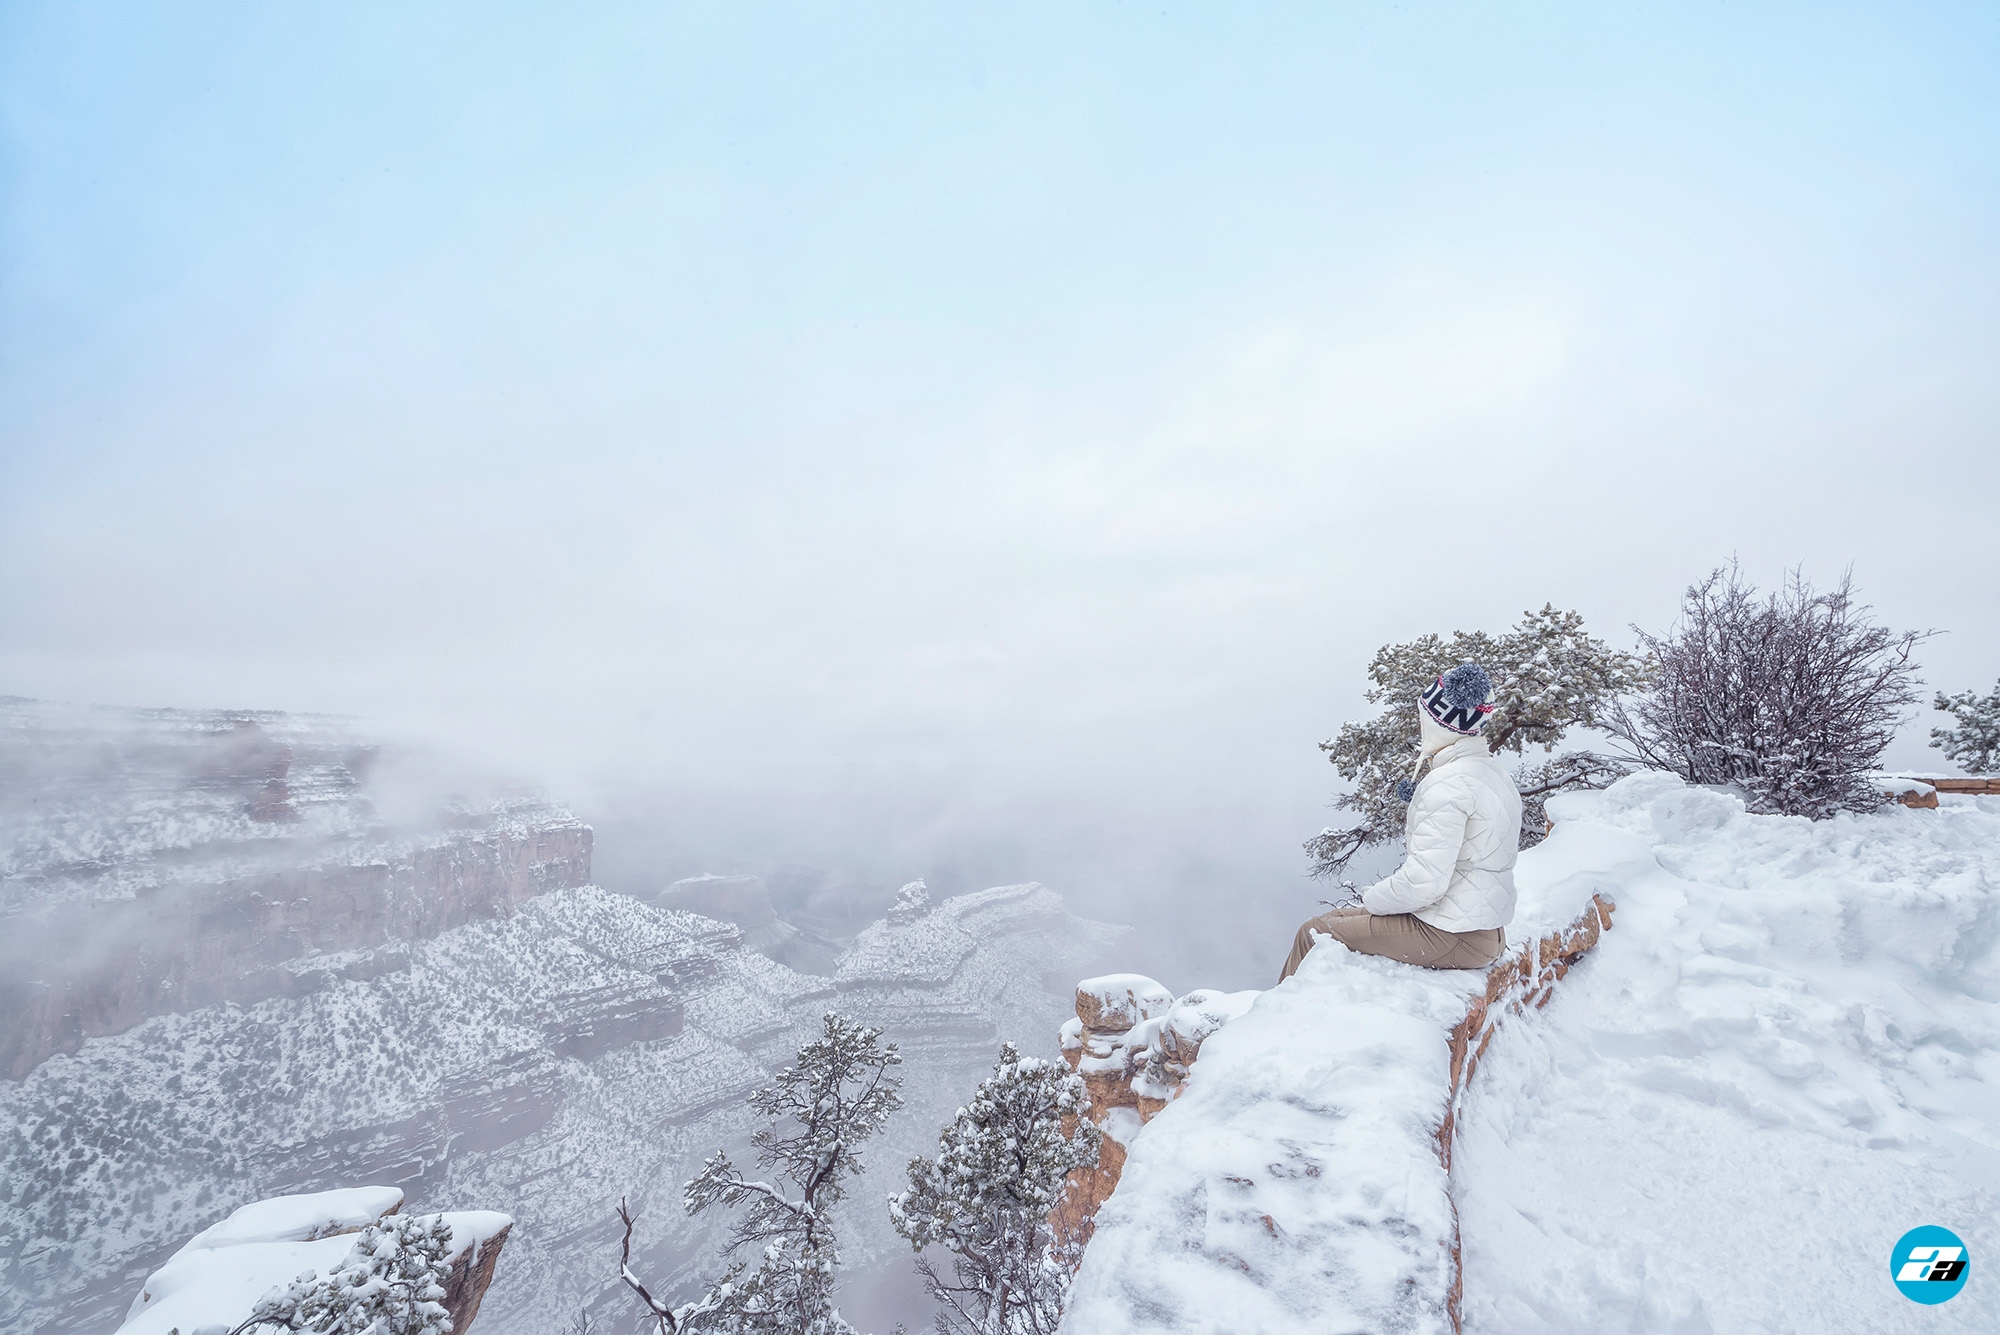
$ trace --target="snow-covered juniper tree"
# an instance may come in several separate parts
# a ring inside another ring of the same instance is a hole
[[[1372,719],[1348,723],[1320,747],[1353,790],[1335,798],[1334,806],[1357,813],[1360,821],[1350,828],[1325,830],[1305,845],[1316,875],[1337,875],[1362,848],[1401,836],[1407,806],[1396,794],[1397,781],[1406,778],[1420,742],[1415,703],[1420,693],[1442,673],[1465,661],[1485,666],[1495,683],[1495,710],[1483,732],[1495,753],[1555,747],[1572,727],[1600,727],[1614,699],[1645,684],[1649,668],[1643,656],[1620,652],[1586,633],[1580,614],[1546,605],[1501,635],[1458,631],[1447,640],[1434,634],[1407,643],[1382,646],[1369,664],[1366,701],[1383,707]],[[1613,759],[1579,751],[1516,771],[1524,800],[1522,846],[1539,841],[1546,823],[1541,803],[1551,793],[1568,788],[1602,786],[1626,771]]]
[[[1676,773],[1692,783],[1737,786],[1751,811],[1824,818],[1839,810],[1866,810],[1883,804],[1886,796],[1868,777],[1918,697],[1912,650],[1928,632],[1894,632],[1873,622],[1869,608],[1855,601],[1850,570],[1830,591],[1819,592],[1795,569],[1781,589],[1761,599],[1733,562],[1686,589],[1678,623],[1663,637],[1637,631],[1659,668],[1650,688],[1633,702],[1615,704],[1607,727],[1643,765]]]
[[[451,1228],[440,1215],[393,1215],[363,1228],[342,1264],[323,1278],[311,1270],[259,1299],[250,1317],[230,1334],[245,1335],[262,1327],[321,1335],[448,1335],[453,1328],[444,1301],[450,1265]]]
[[[889,1072],[902,1061],[895,1044],[881,1044],[881,1031],[830,1012],[823,1016],[821,1034],[800,1049],[796,1062],[748,1100],[771,1123],[752,1136],[760,1168],[777,1168],[777,1181],[746,1179],[723,1153],[711,1157],[684,1189],[684,1206],[691,1216],[717,1204],[749,1207],[733,1226],[725,1255],[753,1246],[755,1261],[737,1260],[698,1298],[675,1307],[655,1298],[630,1267],[630,1249],[635,1217],[621,1200],[618,1213],[624,1224],[620,1275],[645,1305],[663,1334],[727,1332],[731,1335],[851,1335],[852,1329],[831,1302],[839,1256],[832,1211],[845,1195],[845,1180],[863,1170],[858,1148],[901,1105],[900,1078]]]
[[[1969,689],[1951,697],[1938,692],[1933,703],[1933,709],[1952,714],[1959,726],[1954,729],[1932,729],[1930,745],[1939,749],[1969,774],[1988,775],[2000,767],[2000,682],[1996,682],[1994,690],[1982,699]]]
[[[888,1202],[893,1226],[919,1250],[937,1244],[952,1255],[953,1276],[949,1280],[921,1255],[916,1267],[939,1306],[937,1329],[946,1335],[1054,1335],[1081,1247],[1053,1230],[1048,1217],[1062,1197],[1068,1172],[1097,1164],[1102,1132],[1084,1116],[1089,1104],[1082,1079],[1058,1062],[1020,1055],[1012,1043],[1004,1043],[993,1072],[940,1135],[938,1156],[909,1163],[909,1189]]]

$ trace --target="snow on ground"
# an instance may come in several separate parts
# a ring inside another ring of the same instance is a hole
[[[1207,1038],[1180,1097],[1132,1136],[1118,1189],[1097,1215],[1097,1229],[1076,1280],[1063,1329],[1081,1335],[1120,1335],[1124,1332],[1444,1331],[1450,1209],[1445,1173],[1428,1145],[1443,1110],[1450,1065],[1446,1036],[1484,975],[1423,971],[1338,949],[1315,949],[1294,978],[1259,996],[1247,1012]]]
[[[1946,1225],[1968,1241],[1974,1271],[2000,1244],[2000,801],[1944,796],[1937,811],[1896,808],[1821,822],[1745,814],[1736,799],[1650,774],[1551,802],[1555,837],[1522,859],[1524,879],[1557,871],[1614,883],[1617,923],[1533,1023],[1514,1023],[1496,1039],[1466,1096],[1455,1163],[1465,1262],[1464,1318],[1467,1335],[1560,1332],[1992,1331],[2000,1328],[2000,1287],[1974,1277],[1953,1302],[1921,1311],[1888,1282],[1890,1247],[1921,1223]]]
[[[175,1255],[176,1259],[193,1252],[251,1243],[308,1241],[357,1230],[400,1208],[405,1193],[399,1188],[391,1186],[368,1186],[282,1196],[243,1205],[219,1222],[194,1235]]]
[[[1173,1031],[1177,1039],[1189,1049],[1196,1049],[1224,1025],[1246,1013],[1261,992],[1252,990],[1224,993],[1209,989],[1196,989],[1177,999],[1164,1019],[1164,1027]]]
[[[211,1331],[227,1332],[245,1318],[260,1297],[309,1270],[324,1274],[339,1266],[350,1252],[354,1238],[343,1235],[313,1241],[250,1243],[177,1257],[147,1277],[143,1299],[136,1300],[126,1323],[118,1328],[118,1335],[206,1335]]]

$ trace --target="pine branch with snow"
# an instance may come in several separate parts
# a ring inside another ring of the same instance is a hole
[[[451,1228],[440,1215],[393,1215],[364,1227],[341,1265],[323,1278],[310,1271],[259,1299],[250,1317],[230,1335],[242,1335],[263,1326],[318,1335],[449,1335],[453,1326],[444,1302],[450,1265]]]
[[[1003,1044],[993,1072],[940,1135],[938,1156],[909,1163],[910,1188],[888,1202],[892,1223],[918,1250],[935,1244],[951,1254],[953,1274],[948,1281],[926,1257],[916,1263],[928,1291],[939,1302],[938,1330],[963,1335],[1053,1335],[1081,1248],[1058,1235],[1049,1221],[1073,1169],[1096,1166],[1102,1134],[1084,1115],[1089,1105],[1083,1081],[1060,1063],[1022,1055],[1009,1043]]]
[[[2000,765],[2000,682],[1996,682],[1994,691],[1982,698],[1967,690],[1950,697],[1939,691],[1933,703],[1933,709],[1952,714],[1959,726],[1954,729],[1932,729],[1930,744],[1970,774],[1992,774]]]
[[[864,1170],[858,1148],[901,1106],[900,1079],[889,1071],[903,1061],[895,1044],[881,1044],[881,1031],[830,1012],[823,1016],[821,1035],[800,1049],[796,1063],[748,1099],[752,1107],[771,1120],[752,1137],[759,1169],[776,1171],[763,1178],[747,1179],[725,1153],[712,1156],[683,1190],[684,1207],[691,1216],[716,1205],[748,1208],[733,1225],[726,1253],[753,1247],[754,1260],[736,1260],[700,1298],[675,1308],[655,1298],[630,1268],[630,1242],[635,1219],[621,1202],[620,1215],[625,1225],[621,1277],[647,1307],[661,1333],[727,1332],[731,1335],[851,1335],[852,1329],[831,1302],[840,1253],[832,1213],[846,1193],[846,1180]]]
[[[1524,850],[1539,844],[1550,830],[1545,801],[1556,793],[1583,788],[1603,788],[1632,772],[1634,767],[1621,759],[1586,751],[1559,754],[1539,764],[1524,764],[1514,769],[1513,778],[1522,799],[1522,821],[1519,847]]]
[[[1580,614],[1546,605],[1502,635],[1457,631],[1448,640],[1435,634],[1380,648],[1369,665],[1366,701],[1384,707],[1373,718],[1345,723],[1335,737],[1319,745],[1352,790],[1337,797],[1333,806],[1359,815],[1354,827],[1325,830],[1305,845],[1316,876],[1339,874],[1360,850],[1401,836],[1406,808],[1396,792],[1397,782],[1408,777],[1420,743],[1415,703],[1424,689],[1452,667],[1469,661],[1484,666],[1495,681],[1494,710],[1483,733],[1495,753],[1557,746],[1571,729],[1600,727],[1618,698],[1645,685],[1652,669],[1646,657],[1618,651],[1587,633]],[[1565,763],[1559,755],[1535,781],[1561,780],[1559,787],[1599,786],[1609,772],[1601,764]],[[1532,839],[1539,839],[1543,821],[1533,824]]]

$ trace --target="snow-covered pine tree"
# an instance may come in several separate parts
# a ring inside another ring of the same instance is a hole
[[[1483,665],[1495,681],[1495,709],[1483,733],[1494,751],[1522,754],[1526,747],[1554,748],[1572,727],[1599,727],[1614,699],[1645,684],[1650,667],[1643,657],[1615,650],[1585,632],[1580,614],[1546,605],[1502,635],[1459,631],[1446,640],[1434,634],[1410,642],[1382,646],[1369,665],[1368,703],[1384,706],[1372,719],[1344,724],[1337,735],[1319,746],[1353,790],[1335,798],[1334,807],[1358,813],[1359,823],[1347,829],[1326,829],[1305,845],[1316,875],[1338,874],[1361,849],[1401,836],[1406,808],[1395,792],[1398,781],[1407,778],[1419,745],[1416,699],[1440,674],[1465,661]],[[1579,751],[1516,772],[1524,799],[1522,846],[1539,841],[1546,821],[1540,804],[1549,794],[1566,788],[1603,786],[1625,771],[1614,759]]]
[[[1933,709],[1952,714],[1959,726],[1954,729],[1932,729],[1930,746],[1937,748],[1969,774],[1990,775],[2000,768],[2000,682],[1996,682],[1994,690],[1982,699],[1969,689],[1951,697],[1938,692],[1933,703]]]
[[[1840,810],[1868,810],[1887,800],[1869,776],[1918,698],[1913,648],[1928,632],[1894,632],[1873,622],[1869,608],[1856,601],[1850,571],[1830,591],[1818,592],[1797,569],[1789,572],[1783,588],[1761,599],[1734,563],[1715,570],[1684,592],[1679,622],[1663,637],[1640,632],[1641,641],[1659,666],[1650,687],[1635,702],[1614,704],[1607,726],[1641,764],[1675,773],[1692,783],[1734,786],[1743,792],[1750,811],[1825,818]]]
[[[311,1270],[261,1298],[248,1318],[230,1334],[243,1335],[263,1326],[316,1335],[448,1335],[453,1327],[444,1303],[452,1231],[441,1215],[392,1215],[363,1228],[342,1264],[323,1278]]]
[[[716,1204],[749,1207],[733,1227],[725,1255],[745,1246],[754,1246],[755,1263],[738,1260],[696,1300],[674,1307],[655,1298],[630,1268],[630,1245],[636,1217],[620,1202],[623,1231],[621,1277],[645,1304],[663,1335],[722,1332],[732,1335],[853,1335],[831,1300],[839,1257],[832,1211],[845,1195],[845,1180],[863,1170],[858,1148],[901,1104],[900,1079],[888,1071],[902,1061],[895,1044],[882,1045],[881,1031],[830,1012],[823,1016],[821,1035],[801,1048],[796,1062],[748,1100],[771,1123],[752,1136],[760,1168],[778,1168],[779,1182],[745,1179],[724,1153],[711,1157],[684,1189],[684,1206],[692,1216]]]
[[[909,1166],[910,1188],[888,1203],[893,1225],[918,1249],[938,1244],[952,1255],[953,1277],[949,1281],[921,1255],[916,1266],[939,1306],[938,1331],[961,1335],[1054,1335],[1080,1249],[1051,1228],[1048,1216],[1060,1200],[1070,1170],[1097,1165],[1101,1131],[1084,1116],[1089,1104],[1082,1080],[1060,1063],[1022,1055],[1007,1042],[993,1071],[941,1135],[936,1159],[914,1159]]]

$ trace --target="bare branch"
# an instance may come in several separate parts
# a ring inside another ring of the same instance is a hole
[[[667,1335],[678,1335],[680,1327],[673,1310],[655,1298],[633,1272],[630,1265],[631,1240],[637,1217],[629,1211],[626,1200],[622,1196],[618,1206],[618,1215],[624,1226],[621,1247],[620,1277],[627,1286],[633,1290],[655,1318],[659,1329]]]

